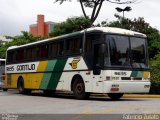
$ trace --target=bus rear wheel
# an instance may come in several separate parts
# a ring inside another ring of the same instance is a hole
[[[108,96],[113,100],[118,100],[122,97],[124,93],[108,93]]]
[[[88,98],[90,94],[85,92],[85,86],[83,80],[80,78],[78,78],[74,81],[73,86],[73,92],[76,99],[87,99]]]
[[[17,87],[20,94],[28,94],[26,95],[31,94],[31,90],[29,89],[25,89],[24,86],[24,82],[23,78],[21,78],[18,80]]]

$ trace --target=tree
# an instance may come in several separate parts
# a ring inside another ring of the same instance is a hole
[[[22,30],[22,35],[13,37],[10,36],[6,36],[7,39],[12,39],[12,41],[11,41],[7,43],[6,43],[0,47],[0,58],[5,58],[6,52],[6,50],[9,48],[7,47],[21,45],[29,43],[38,41],[43,39],[46,37],[39,37],[41,36],[35,37],[30,33],[23,31]]]
[[[159,80],[160,76],[160,66],[159,68],[160,64],[160,53],[158,53],[154,58],[150,60],[151,74],[151,88],[150,92],[153,93],[159,93],[160,95],[160,78]]]
[[[54,28],[54,32],[49,35],[52,36],[57,36],[70,33],[82,30],[83,29],[90,27],[90,21],[88,17],[87,19],[83,17],[71,17],[73,18],[69,18],[64,22],[55,24]]]
[[[102,6],[104,2],[108,2],[118,4],[129,4],[134,3],[138,0],[78,0],[78,2],[80,2],[81,7],[84,17],[87,18],[87,15],[84,7],[88,7],[92,9],[92,12],[89,19],[90,19],[91,23],[91,25],[92,25],[98,16]],[[72,1],[70,0],[55,0],[55,2],[60,2],[60,4],[61,4],[66,1]]]

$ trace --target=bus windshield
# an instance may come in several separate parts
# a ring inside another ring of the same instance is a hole
[[[134,68],[148,68],[148,61],[146,45],[146,40],[143,38],[133,37],[117,35],[107,35],[106,38],[106,42],[108,45],[108,49],[105,56],[104,65],[106,67],[117,67]]]

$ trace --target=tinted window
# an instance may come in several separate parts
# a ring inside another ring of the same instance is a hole
[[[60,56],[64,54],[64,42],[58,42],[57,45],[57,55]]]
[[[26,58],[25,56],[26,60],[31,60],[32,58],[32,50],[33,49],[30,48],[26,49]]]
[[[66,54],[69,55],[77,53],[80,53],[82,48],[82,39],[78,38],[74,38],[66,40]]]
[[[39,54],[38,48],[37,47],[33,47],[32,50],[32,59],[38,59],[39,57],[38,52]]]
[[[146,52],[145,45],[146,47],[145,40],[146,39],[132,37],[130,38],[131,44],[131,59],[132,67],[137,68],[145,68],[149,65],[147,65]]]
[[[16,62],[19,62],[24,60],[24,50],[22,49],[18,50],[16,50]]]
[[[108,41],[109,39],[109,45],[110,55],[110,59],[111,65],[120,66],[128,66],[130,65],[129,56],[129,38],[125,36],[112,35],[108,35],[107,38]]]
[[[42,58],[46,58],[48,54],[48,46],[46,45],[42,45],[39,47],[40,55],[41,60]]]
[[[101,40],[101,34],[88,34],[86,37],[86,47],[85,45],[86,49],[85,47],[85,52],[91,52],[92,50],[92,42],[95,41]]]
[[[14,55],[13,51],[8,51],[7,54],[7,63],[9,63],[13,62],[13,53]]]
[[[49,53],[48,51],[49,57],[51,57],[52,58],[57,56],[57,43],[51,43],[49,46]]]
[[[92,50],[92,37],[91,36],[87,36],[86,39],[86,52],[91,52]]]

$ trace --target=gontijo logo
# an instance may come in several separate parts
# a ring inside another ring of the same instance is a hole
[[[28,63],[17,64],[11,65],[6,65],[6,72],[9,73],[13,73],[26,72],[36,72],[39,62],[32,62]]]
[[[77,69],[77,65],[80,60],[81,59],[72,59],[74,60],[70,63],[69,64],[71,65],[72,69]]]

